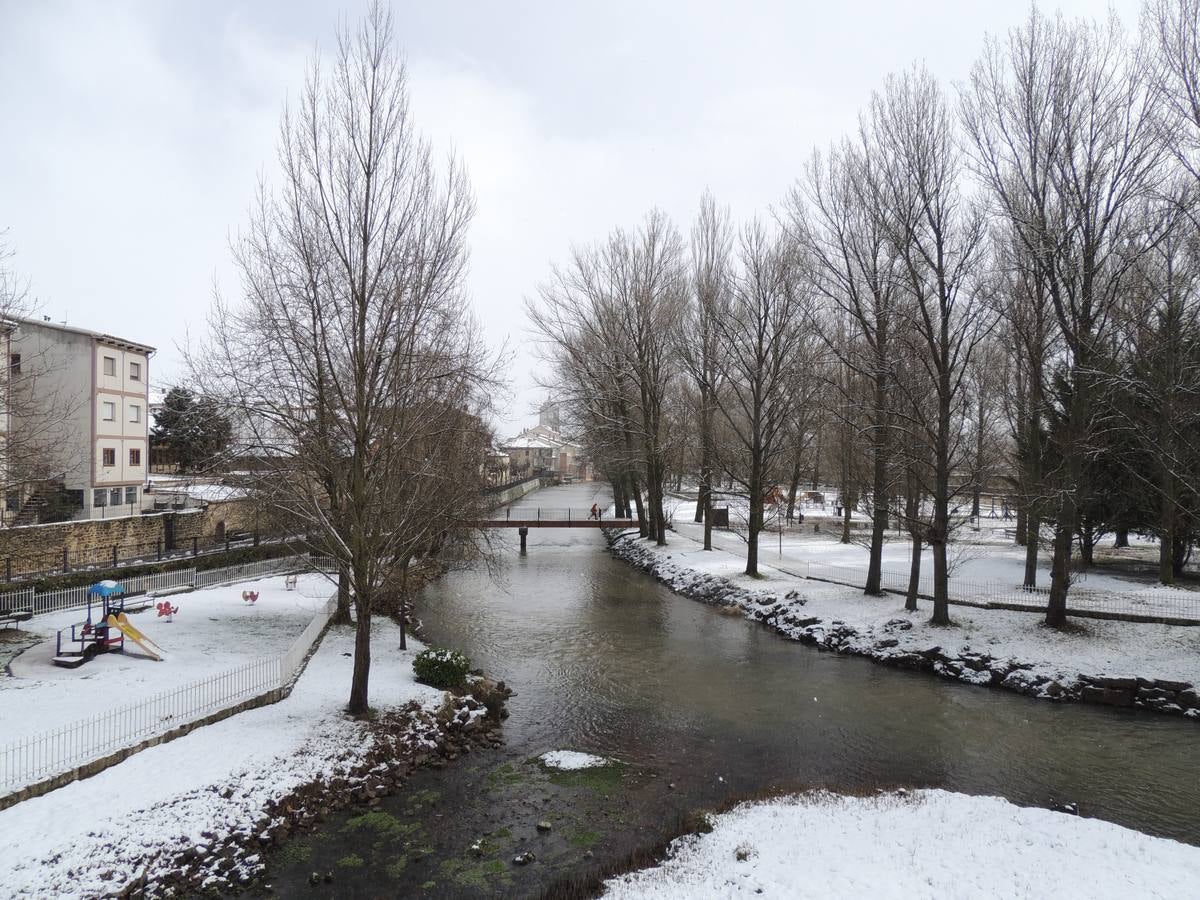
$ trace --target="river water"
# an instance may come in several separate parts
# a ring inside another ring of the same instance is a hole
[[[680,815],[745,797],[818,785],[851,790],[894,785],[934,786],[1037,806],[1076,801],[1082,814],[1200,845],[1200,732],[1195,723],[1148,713],[1049,703],[830,654],[784,640],[758,625],[676,595],[608,555],[600,533],[585,529],[531,529],[527,555],[518,554],[515,532],[501,535],[499,579],[479,563],[451,573],[425,589],[417,609],[430,642],[467,652],[475,665],[514,688],[503,750],[472,753],[440,772],[422,771],[372,819],[354,811],[330,820],[314,836],[295,842],[271,863],[278,885],[298,884],[311,871],[332,872],[333,883],[311,891],[312,896],[526,896],[624,856],[668,833]],[[594,775],[560,776],[536,764],[536,756],[551,749],[581,750],[613,758],[623,765]],[[577,485],[541,490],[520,505],[587,509],[596,487]],[[516,868],[510,858],[522,849],[534,851],[536,862]]]

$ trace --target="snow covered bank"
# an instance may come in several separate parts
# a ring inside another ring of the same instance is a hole
[[[262,869],[261,853],[327,809],[389,792],[428,756],[447,751],[466,731],[487,729],[479,703],[469,696],[444,704],[446,694],[413,681],[412,658],[422,647],[413,640],[408,651],[398,651],[399,628],[382,619],[373,626],[371,697],[381,716],[369,724],[343,715],[351,677],[354,633],[348,628],[330,630],[287,699],[205,727],[169,743],[150,748],[97,775],[0,812],[0,897],[89,897],[115,895],[131,885],[144,885],[146,896],[161,896],[169,887],[185,894],[251,881]]]
[[[944,897],[1083,897],[1118,900],[1133,897],[1182,898],[1195,897],[1200,848],[1146,835],[1107,822],[1014,805],[1000,798],[967,796],[936,789],[854,798],[822,792],[741,806],[712,818],[713,832],[676,839],[661,865],[607,881],[605,898],[651,900],[703,897],[871,897],[877,900]]]
[[[797,577],[761,564],[762,579],[752,579],[741,574],[745,560],[725,550],[703,551],[698,543],[676,533],[668,547],[660,548],[635,536],[607,534],[614,554],[657,578],[678,594],[718,605],[737,607],[748,618],[764,623],[788,638],[829,650],[866,656],[886,664],[928,671],[971,684],[997,686],[1036,697],[1138,707],[1200,720],[1200,628],[1094,620],[1075,622],[1066,631],[1045,628],[1036,614],[957,607],[950,611],[956,626],[948,628],[930,626],[930,604],[923,601],[917,613],[905,612],[901,596],[867,597],[858,589]]]

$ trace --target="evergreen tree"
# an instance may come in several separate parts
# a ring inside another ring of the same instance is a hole
[[[185,387],[175,386],[167,393],[162,410],[157,414],[152,436],[156,443],[173,451],[182,472],[194,472],[210,465],[227,447],[231,439],[231,426],[228,418],[222,415],[216,403],[210,398],[197,395]]]

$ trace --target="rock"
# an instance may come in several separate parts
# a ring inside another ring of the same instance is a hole
[[[1176,692],[1183,692],[1192,689],[1193,685],[1189,682],[1158,679],[1154,680],[1155,687],[1163,691]]]
[[[896,647],[899,643],[898,639],[892,638],[888,638],[877,641],[874,646],[879,649],[884,649]]]
[[[1082,690],[1081,696],[1084,701],[1106,705],[1124,707],[1132,706],[1134,698],[1132,689],[1121,689],[1106,687],[1099,687],[1092,685],[1085,685]]]
[[[735,851],[735,857],[738,862],[744,862],[757,854],[754,848],[746,844],[742,844],[737,847]]]
[[[540,832],[548,832],[552,830],[552,825],[549,821],[543,820],[536,823],[536,829]]]
[[[1064,689],[1062,685],[1056,681],[1051,681],[1044,687],[1043,692],[1046,696],[1053,698],[1058,698],[1063,695]]]
[[[1053,811],[1065,814],[1078,815],[1078,808],[1076,803],[1072,802],[1067,802],[1065,803],[1052,803],[1050,809]]]
[[[531,851],[524,851],[514,856],[512,860],[513,864],[520,866],[526,865],[534,861],[536,858],[535,854]]]
[[[315,871],[310,874],[309,879],[310,885],[317,885],[321,883],[321,875]]]

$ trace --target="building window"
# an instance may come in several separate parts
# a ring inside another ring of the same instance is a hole
[[[19,376],[21,373],[21,353],[11,353],[9,363],[10,375],[15,376]]]
[[[100,488],[102,489],[95,489],[93,495],[93,507],[103,507],[107,505],[107,490]]]
[[[141,421],[140,414],[140,407],[136,404],[131,404],[129,408],[129,421],[132,423],[138,423]]]
[[[106,467],[111,467],[115,466],[115,448],[103,448],[102,453],[102,464]]]
[[[141,449],[129,449],[129,462],[130,466],[141,466]]]
[[[110,401],[104,401],[102,404],[102,417],[104,421],[115,421],[115,403]]]
[[[125,490],[125,504],[136,504],[138,499],[138,488],[135,486],[128,486]]]
[[[122,489],[118,487],[111,489],[109,493],[109,505],[118,506],[122,503]]]
[[[129,367],[129,376],[131,380],[136,381],[140,380],[141,376],[141,364],[138,362],[130,362]]]
[[[114,357],[105,356],[103,359],[103,374],[106,376],[116,376],[116,358]]]

